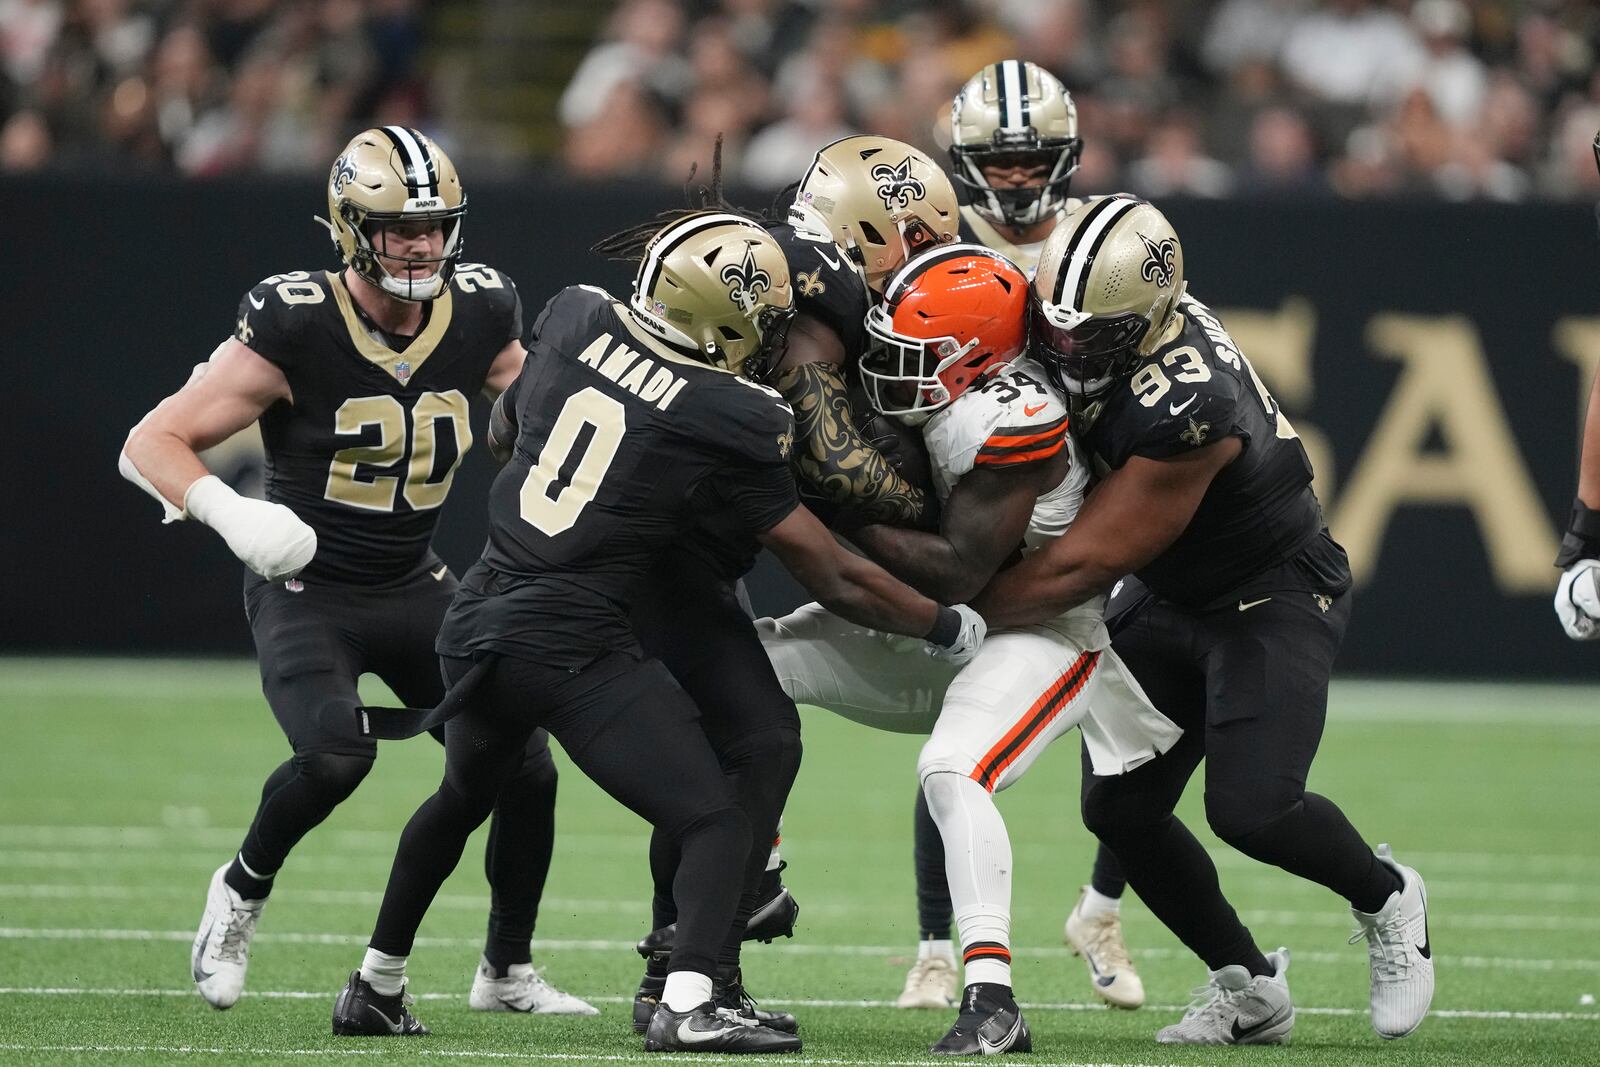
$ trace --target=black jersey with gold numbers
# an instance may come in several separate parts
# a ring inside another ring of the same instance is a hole
[[[1137,575],[1156,594],[1188,608],[1206,607],[1246,587],[1251,580],[1297,558],[1316,592],[1340,593],[1349,587],[1350,577],[1343,550],[1327,536],[1321,508],[1311,487],[1312,467],[1299,438],[1247,360],[1212,312],[1190,296],[1180,303],[1181,332],[1140,363],[1130,377],[1117,381],[1106,396],[1073,421],[1073,429],[1101,471],[1122,467],[1132,456],[1166,459],[1235,436],[1243,442],[1242,454],[1217,474],[1185,530],[1162,555]]]
[[[509,277],[480,264],[461,264],[443,295],[426,305],[422,331],[397,351],[389,346],[356,307],[340,273],[294,272],[266,278],[241,299],[234,337],[284,371],[293,399],[273,404],[259,419],[266,455],[266,496],[287,506],[316,531],[319,548],[301,578],[376,586],[408,580],[431,562],[430,541],[456,469],[470,445],[469,403],[482,389],[494,358],[522,332],[520,299]]]
[[[576,669],[609,650],[638,650],[627,613],[632,588],[656,558],[702,517],[723,511],[737,518],[742,536],[766,532],[799,506],[788,464],[794,436],[791,412],[778,393],[668,349],[635,324],[623,305],[600,289],[575,285],[553,297],[525,340],[530,354],[513,393],[518,428],[514,454],[495,480],[490,496],[490,535],[483,556],[467,573],[438,639],[440,653],[463,657],[486,650]]]

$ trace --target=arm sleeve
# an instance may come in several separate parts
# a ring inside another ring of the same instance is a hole
[[[794,465],[807,489],[831,504],[850,507],[859,521],[905,524],[916,522],[926,506],[925,494],[900,475],[882,454],[862,437],[852,414],[847,385],[841,368],[826,363],[808,363],[793,367],[781,373],[774,384],[793,409],[795,424]]]

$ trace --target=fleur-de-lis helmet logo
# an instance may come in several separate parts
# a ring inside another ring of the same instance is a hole
[[[926,190],[922,181],[911,176],[911,160],[908,155],[899,165],[878,164],[870,171],[870,178],[879,183],[876,193],[882,199],[887,210],[902,209],[908,207],[912,199],[926,199]]]
[[[736,263],[730,262],[723,267],[719,275],[720,280],[730,286],[729,295],[746,315],[753,310],[761,293],[770,291],[772,286],[771,278],[768,272],[758,267],[754,259],[753,243],[747,241],[743,259]]]
[[[1141,233],[1138,235],[1148,254],[1141,267],[1141,274],[1144,279],[1155,283],[1162,288],[1171,288],[1175,271],[1176,244],[1171,238],[1164,238],[1158,244]]]
[[[357,170],[354,162],[350,160],[348,156],[342,156],[336,161],[333,171],[331,181],[332,189],[335,195],[342,193],[343,189],[357,178]]]

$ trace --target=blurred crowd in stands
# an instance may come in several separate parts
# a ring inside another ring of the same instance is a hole
[[[238,171],[324,170],[355,127],[369,120],[417,123],[425,103],[425,85],[417,71],[424,29],[422,0],[322,0],[281,3],[274,0],[0,0],[0,170],[28,170],[46,166],[123,171],[172,170],[199,177]]]
[[[1591,144],[1600,125],[1600,5],[1590,0],[621,0],[596,13],[596,40],[559,93],[560,163],[580,177],[680,181],[724,134],[726,172],[745,185],[776,189],[799,177],[817,146],[853,131],[889,134],[944,156],[950,99],[970,74],[1001,58],[1029,58],[1057,74],[1073,93],[1086,146],[1075,193],[1130,189],[1149,196],[1410,197],[1512,201],[1600,197]],[[79,165],[165,169],[205,176],[243,169],[302,171],[320,169],[352,130],[373,121],[429,126],[429,87],[420,61],[428,5],[406,0],[0,0],[0,169]],[[551,76],[530,56],[530,75]]]

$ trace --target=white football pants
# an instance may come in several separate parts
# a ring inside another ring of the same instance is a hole
[[[1171,748],[1182,731],[1153,707],[1112,650],[1104,628],[1097,618],[1068,617],[1055,624],[992,632],[971,662],[960,670],[928,656],[917,641],[858,627],[812,603],[781,619],[758,619],[756,626],[782,686],[795,702],[823,707],[858,722],[895,732],[930,733],[919,759],[918,776],[945,844],[947,873],[969,984],[982,981],[1009,985],[1009,912],[1012,857],[1008,834],[991,794],[1018,781],[1052,740],[1081,724],[1096,774],[1120,774]]]

